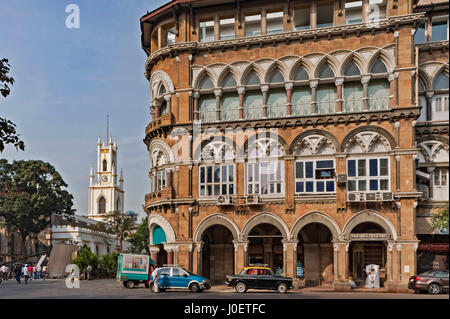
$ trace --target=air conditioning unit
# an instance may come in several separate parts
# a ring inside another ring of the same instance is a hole
[[[368,201],[375,201],[377,200],[376,195],[376,193],[372,192],[367,192],[369,193],[365,193],[365,200]]]
[[[336,174],[336,179],[338,184],[342,184],[347,183],[347,174],[338,174],[337,176]]]
[[[228,196],[221,195],[217,197],[217,205],[229,205],[233,202],[231,202],[231,198],[232,197]]]
[[[375,194],[376,201],[382,201],[382,193],[378,192],[376,193]]]
[[[248,195],[246,198],[246,204],[249,205],[257,205],[261,203],[260,197],[257,195]]]
[[[351,192],[347,193],[347,201],[350,202],[359,202],[363,200],[363,194],[358,192]]]
[[[392,201],[394,200],[393,195],[393,193],[391,192],[385,192],[383,193],[382,194],[382,200],[385,201]]]

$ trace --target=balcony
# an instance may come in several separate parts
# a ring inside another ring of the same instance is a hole
[[[169,114],[164,114],[150,123],[146,128],[145,133],[147,135],[158,130],[167,126],[171,126],[174,122],[173,117],[171,113],[167,113]]]
[[[171,187],[167,187],[159,191],[150,193],[145,195],[145,207],[153,206],[161,204],[170,203],[171,200],[175,198],[173,188]]]

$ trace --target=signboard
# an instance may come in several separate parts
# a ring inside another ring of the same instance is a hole
[[[46,256],[47,255],[42,255],[39,260],[36,267],[39,266],[41,266],[42,262],[45,260]]]
[[[418,248],[418,250],[431,251],[449,251],[449,243],[419,243]]]
[[[123,254],[122,269],[123,272],[130,273],[140,274],[149,272],[148,271],[149,265],[149,257],[144,255]]]
[[[350,234],[350,240],[359,240],[366,241],[370,240],[377,241],[381,241],[390,239],[390,237],[388,234],[384,233],[354,233]]]
[[[299,266],[297,266],[297,277],[303,277],[303,267]]]

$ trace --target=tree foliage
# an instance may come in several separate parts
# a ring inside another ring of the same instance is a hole
[[[433,229],[438,231],[444,229],[448,230],[449,226],[449,204],[447,204],[444,209],[440,212],[436,214],[432,215],[431,222]]]
[[[5,224],[9,226],[13,226],[21,232],[23,242],[29,234],[37,234],[49,226],[51,222],[51,217],[53,214],[71,216],[75,214],[72,201],[73,197],[66,189],[67,185],[63,180],[61,176],[51,164],[38,160],[22,161],[15,161],[11,163],[4,159],[0,159],[0,217],[3,217]]]
[[[92,253],[89,247],[85,246],[83,246],[78,253],[77,257],[73,260],[73,263],[77,265],[80,269],[80,271],[84,271],[89,265],[91,266],[93,271],[95,272],[96,271],[99,264],[99,259],[96,254]]]
[[[150,255],[149,244],[149,234],[148,221],[148,217],[145,217],[138,226],[135,233],[131,235],[129,239],[128,240],[131,244],[130,250],[132,254],[133,253],[139,254],[143,252],[144,251],[149,255]]]
[[[0,117],[0,152],[3,151],[6,144],[12,144],[18,149],[24,150],[24,142],[20,140],[19,135],[16,131],[16,125],[9,120]],[[10,85],[14,85],[14,79],[7,74],[10,72],[10,66],[7,59],[3,58],[4,59],[0,59],[0,93],[5,99],[10,93]]]

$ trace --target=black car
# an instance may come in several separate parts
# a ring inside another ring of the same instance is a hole
[[[243,293],[247,291],[247,289],[260,289],[275,290],[281,293],[286,293],[288,290],[293,288],[293,279],[291,278],[279,276],[274,275],[271,269],[267,267],[245,267],[239,275],[228,275],[225,282],[227,285],[235,288],[236,292]]]

